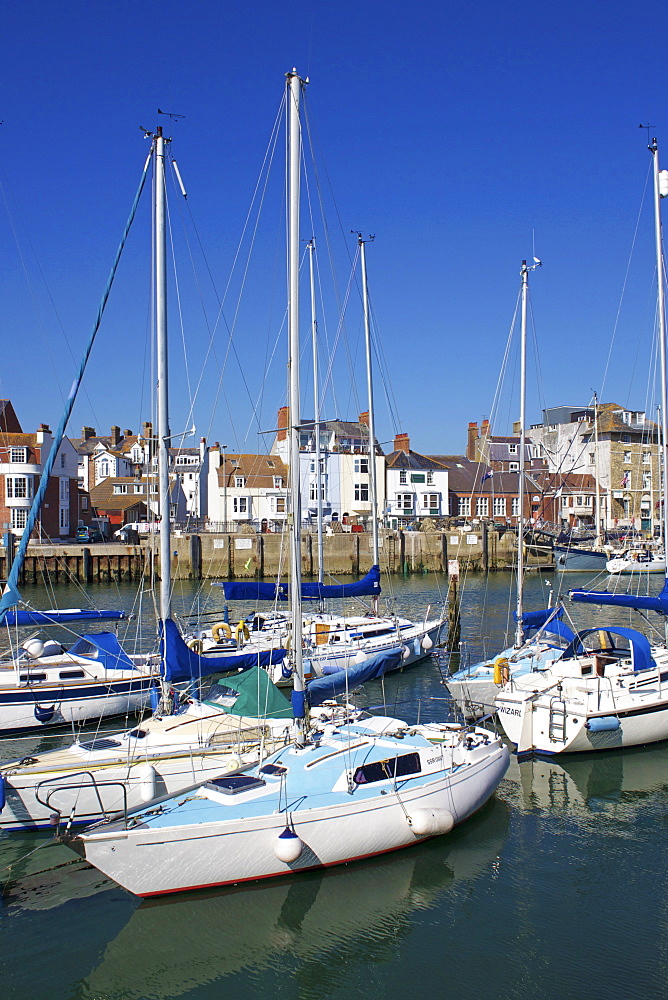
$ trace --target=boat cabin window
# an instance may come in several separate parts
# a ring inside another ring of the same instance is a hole
[[[420,757],[418,753],[410,753],[398,757],[366,764],[360,767],[355,771],[353,779],[356,784],[364,784],[419,773],[421,769]]]
[[[587,664],[589,665],[583,665],[581,669],[581,675],[584,676],[591,675],[593,671],[593,668],[591,664]]]
[[[59,672],[59,678],[63,679],[85,678],[85,671],[78,669],[76,670],[67,670]]]
[[[47,679],[47,673],[31,673],[29,674],[20,674],[20,681],[25,682],[39,681],[43,681]]]
[[[120,747],[121,743],[113,739],[100,738],[89,742],[79,744],[80,748],[87,751],[92,751],[114,749]]]

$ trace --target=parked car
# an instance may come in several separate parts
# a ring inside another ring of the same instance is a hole
[[[101,532],[98,528],[85,526],[81,526],[76,529],[76,540],[78,541],[90,543],[99,542],[103,542],[104,538]]]

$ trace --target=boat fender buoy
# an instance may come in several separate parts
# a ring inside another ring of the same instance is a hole
[[[507,683],[509,679],[509,662],[507,658],[503,657],[499,657],[494,661],[493,674],[494,685],[501,686]]]
[[[212,636],[215,642],[221,642],[221,632],[224,633],[227,639],[230,640],[232,635],[230,626],[227,622],[223,621],[216,624],[212,627]]]
[[[6,801],[6,792],[5,779],[4,775],[0,775],[0,813],[3,809]]]
[[[201,639],[196,638],[190,640],[187,644],[189,649],[197,654],[201,654],[203,650],[203,643]]]
[[[242,763],[240,758],[236,756],[231,756],[226,764],[226,771],[228,772],[235,771],[242,767]]]
[[[274,852],[278,860],[286,864],[291,864],[297,861],[303,850],[303,843],[297,834],[287,826],[283,831],[276,839],[274,846]]]
[[[620,728],[620,720],[615,716],[608,716],[606,717],[598,717],[588,720],[585,724],[585,728],[591,732],[599,732],[614,731]]]
[[[242,641],[246,641],[249,639],[250,635],[248,627],[245,621],[239,621],[235,627],[235,640],[239,646]]]
[[[410,647],[406,645],[402,645],[402,658],[405,660],[409,658],[411,653]]]
[[[423,650],[430,650],[433,646],[433,642],[430,636],[426,634],[422,641],[422,646]]]
[[[157,791],[157,771],[152,765],[146,764],[140,768],[137,774],[139,785],[140,797],[143,802],[147,802],[156,797]]]
[[[367,657],[365,653],[361,650],[358,651],[353,658],[353,664],[360,665],[366,661]]]
[[[419,808],[414,810],[408,818],[409,827],[416,836],[434,836],[448,833],[454,827],[454,818],[448,810],[435,808],[431,809],[425,808]]]
[[[44,643],[38,639],[30,639],[23,644],[22,648],[29,658],[34,659],[41,657],[44,653]]]

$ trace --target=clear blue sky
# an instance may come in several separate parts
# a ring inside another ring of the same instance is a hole
[[[541,405],[580,404],[601,388],[614,330],[615,338],[603,398],[639,409],[652,405],[647,386],[654,322],[652,201],[647,191],[624,297],[626,273],[651,158],[639,122],[650,123],[668,162],[665,59],[660,55],[668,30],[666,3],[574,2],[546,5],[359,2],[282,3],[62,0],[58,3],[14,0],[2,7],[0,170],[4,199],[0,221],[3,344],[0,393],[11,398],[27,431],[43,421],[56,425],[79,353],[88,335],[148,149],[138,126],[155,127],[158,107],[186,116],[176,124],[163,120],[189,191],[189,207],[206,264],[223,291],[289,68],[309,77],[308,109],[338,211],[332,230],[360,229],[377,237],[368,254],[373,305],[396,413],[388,412],[378,375],[378,439],[406,430],[417,452],[462,452],[468,423],[489,414],[519,286],[519,263],[535,251],[545,266],[530,279],[541,375],[530,364],[529,422],[538,421]],[[259,440],[249,426],[275,427],[275,410],[285,399],[282,341],[263,392],[261,410],[254,425],[249,398],[258,398],[265,356],[272,351],[283,308],[279,196],[267,212],[251,306],[242,308],[234,339],[244,372],[231,360],[217,388],[227,333],[219,326],[193,413],[199,436],[255,451]],[[147,207],[138,221],[69,433],[88,423],[106,432],[113,422],[134,430],[150,415],[150,361],[147,356]],[[181,285],[192,388],[199,380],[209,336],[193,278]],[[357,301],[348,316],[349,353],[359,361],[359,396],[345,383],[323,415],[353,418],[364,405]],[[188,395],[176,313],[172,319],[173,432],[187,423]],[[495,429],[505,433],[518,407],[508,394]],[[209,288],[201,294],[212,326],[216,305]],[[343,288],[348,279],[344,254],[336,278]],[[326,320],[332,337],[338,318]]]

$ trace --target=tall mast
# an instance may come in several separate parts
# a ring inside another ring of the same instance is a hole
[[[316,303],[314,267],[315,239],[311,238],[308,245],[309,253],[310,276],[311,312],[314,394],[315,432],[315,454],[316,476],[317,513],[318,580],[321,585],[324,581],[323,551],[324,552],[321,456],[320,435],[320,410],[318,356]],[[322,610],[323,603],[322,598],[319,604]]]
[[[600,479],[599,464],[599,450],[598,427],[597,395],[595,391],[594,396],[594,432],[595,450],[594,454],[595,466],[596,494],[595,502],[596,526],[596,531],[595,544],[598,548],[602,543],[601,518],[600,504],[601,504],[599,477]]]
[[[293,675],[293,714],[296,720],[303,720],[305,715],[302,649],[301,578],[301,512],[299,436],[300,432],[300,384],[299,295],[299,252],[300,162],[301,146],[300,123],[300,102],[302,82],[294,69],[287,74],[288,138],[288,346],[290,447],[289,452],[290,492],[290,577]]]
[[[154,140],[155,157],[154,182],[154,301],[157,371],[157,413],[160,531],[160,617],[163,622],[171,616],[171,554],[170,531],[169,450],[170,436],[168,406],[167,291],[166,270],[165,141],[162,132],[162,128],[158,126]]]
[[[523,601],[524,565],[523,534],[524,524],[525,462],[526,414],[526,363],[528,274],[542,264],[534,257],[535,264],[527,265],[526,259],[522,261],[521,273],[521,341],[520,394],[520,440],[518,496],[518,538],[516,628],[515,642],[517,647],[521,645],[524,637],[522,623]]]
[[[668,484],[666,478],[668,473],[668,397],[666,351],[666,335],[661,217],[660,201],[668,192],[668,172],[659,170],[658,140],[654,137],[649,148],[653,156],[656,257],[657,279],[657,304],[659,323],[660,358],[661,366],[661,428],[662,432],[663,504],[662,517],[664,554],[668,560],[668,508],[667,498]],[[664,626],[668,638],[668,620]]]
[[[379,532],[377,512],[377,488],[375,442],[375,427],[372,362],[369,301],[365,249],[365,241],[360,233],[357,238],[360,249],[365,337],[367,377],[368,417],[369,445],[369,476],[371,511],[373,560],[373,565],[379,565]],[[378,596],[374,594],[373,601],[374,614],[378,614]]]
[[[523,603],[524,552],[523,547],[524,513],[525,444],[526,406],[526,341],[527,319],[528,279],[529,267],[524,259],[521,268],[521,335],[520,402],[520,434],[519,457],[518,496],[518,524],[517,543],[518,547],[517,566],[517,583],[516,632],[515,643],[517,647],[521,646],[523,641],[523,628],[522,623]]]

